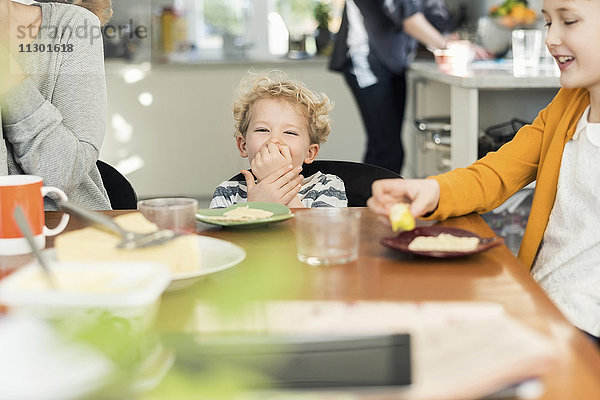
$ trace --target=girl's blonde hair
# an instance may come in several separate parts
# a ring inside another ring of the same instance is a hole
[[[39,2],[51,2],[71,4],[77,5],[87,9],[93,13],[98,17],[100,21],[100,25],[103,26],[107,24],[111,18],[113,13],[112,7],[111,0],[36,0]]]
[[[318,94],[307,88],[303,83],[289,79],[284,72],[275,70],[262,74],[250,73],[248,77],[244,78],[238,87],[233,106],[233,114],[235,122],[235,137],[241,136],[245,138],[249,123],[251,106],[258,100],[266,98],[279,99],[284,99],[300,110],[308,120],[308,128],[311,144],[325,143],[330,132],[331,121],[329,114],[334,105],[324,93]]]

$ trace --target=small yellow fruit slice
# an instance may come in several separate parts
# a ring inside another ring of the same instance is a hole
[[[401,230],[407,231],[415,229],[415,220],[409,209],[409,205],[405,203],[396,203],[390,210],[389,218],[394,232]]]

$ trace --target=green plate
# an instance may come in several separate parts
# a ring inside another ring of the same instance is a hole
[[[286,220],[294,216],[293,215],[289,208],[281,204],[268,202],[249,202],[245,203],[239,203],[226,208],[208,209],[199,209],[196,213],[196,219],[205,223],[222,226],[233,227],[244,227],[261,225]],[[247,221],[227,221],[214,219],[214,217],[223,216],[224,213],[239,207],[244,207],[249,205],[249,208],[260,209],[272,212],[272,216],[265,218]]]

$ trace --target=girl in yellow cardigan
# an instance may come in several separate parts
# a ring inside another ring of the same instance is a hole
[[[548,29],[546,44],[561,70],[561,89],[549,105],[541,111],[533,123],[520,129],[512,141],[466,168],[460,168],[438,176],[415,180],[382,180],[374,183],[368,206],[381,216],[388,217],[390,206],[401,201],[411,203],[410,210],[415,217],[427,215],[427,219],[444,219],[473,212],[483,213],[494,209],[519,190],[531,182],[537,181],[530,215],[518,257],[561,310],[574,325],[596,337],[600,337],[600,26],[600,0],[544,0],[542,12]]]

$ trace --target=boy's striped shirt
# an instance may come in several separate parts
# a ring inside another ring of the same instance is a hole
[[[347,198],[344,183],[338,176],[330,174],[325,174],[318,172],[304,179],[299,194],[301,201],[305,207],[309,208],[314,207],[347,207]],[[234,204],[247,202],[247,186],[245,181],[223,181],[215,190],[209,208],[221,208],[228,207]]]

